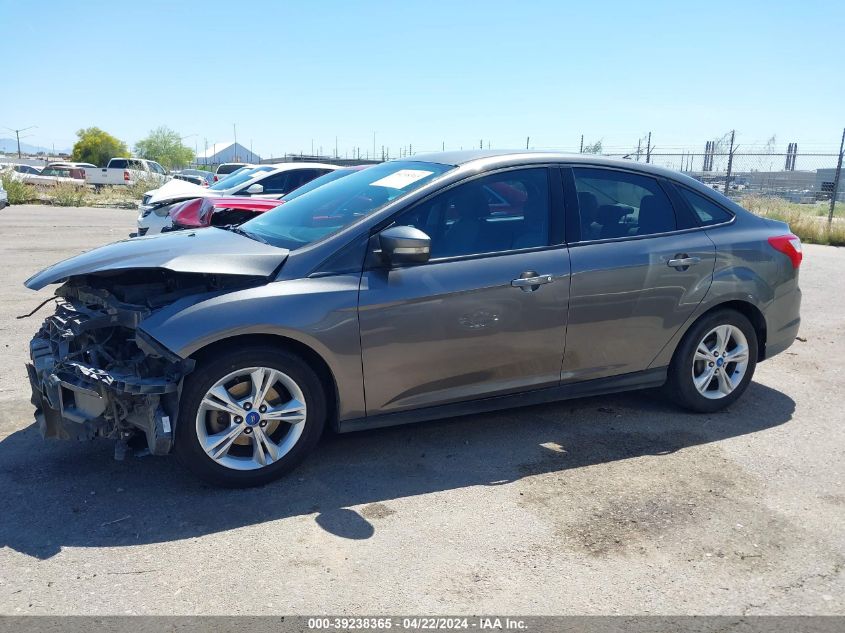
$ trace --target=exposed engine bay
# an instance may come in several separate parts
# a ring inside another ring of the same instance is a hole
[[[177,272],[164,269],[130,269],[111,273],[73,276],[56,290],[56,310],[45,321],[30,343],[31,363],[27,365],[40,431],[45,438],[76,439],[81,440],[102,437],[118,440],[114,456],[121,458],[132,448],[147,448],[152,454],[165,454],[171,450],[178,407],[178,395],[183,377],[193,370],[194,360],[180,358],[137,328],[140,323],[158,309],[184,297],[243,287],[256,281],[251,277]]]

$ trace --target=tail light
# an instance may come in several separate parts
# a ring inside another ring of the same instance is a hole
[[[797,269],[800,265],[802,261],[802,247],[800,239],[793,234],[788,234],[769,238],[768,239],[769,244],[776,250],[788,256],[792,263],[793,268]]]
[[[123,178],[125,182],[129,182],[130,178],[130,174],[128,170],[124,170],[123,177]]]

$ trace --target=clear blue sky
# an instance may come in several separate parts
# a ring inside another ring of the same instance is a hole
[[[336,135],[341,153],[357,146],[372,151],[374,130],[378,148],[412,144],[414,151],[477,146],[480,138],[496,147],[521,147],[529,135],[532,146],[577,149],[581,133],[591,142],[602,138],[605,148],[630,148],[650,130],[657,148],[696,148],[734,127],[746,148],[777,135],[778,145],[797,140],[803,149],[835,150],[845,121],[845,68],[841,51],[845,32],[845,3],[836,0],[791,2],[664,2],[599,0],[587,2],[513,0],[396,2],[320,0],[164,2],[0,0],[3,62],[0,127],[37,126],[27,143],[71,147],[76,129],[96,125],[132,144],[153,128],[164,124],[189,137],[186,144],[231,140],[236,122],[238,140],[263,156],[314,149],[333,150]]]

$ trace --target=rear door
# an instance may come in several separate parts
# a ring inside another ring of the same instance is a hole
[[[359,318],[368,415],[418,408],[555,385],[559,384],[566,325],[566,312],[569,290],[569,255],[550,213],[562,220],[558,168],[532,167],[500,172],[466,181],[412,207],[395,218],[395,224],[414,226],[431,236],[432,258],[426,263],[394,268],[375,265],[364,271],[360,289]],[[489,194],[499,185],[518,192],[519,210]],[[549,189],[550,175],[556,186]]]
[[[683,205],[673,205],[671,188],[656,177],[619,169],[580,166],[562,169],[566,186],[577,191],[577,213],[570,213],[567,218],[572,276],[567,341],[562,372],[563,383],[618,375],[645,370],[703,299],[710,286],[715,263],[715,246]]]

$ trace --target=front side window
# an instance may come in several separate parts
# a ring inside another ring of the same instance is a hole
[[[290,172],[281,172],[264,178],[256,183],[262,185],[263,189],[263,194],[285,194],[288,190],[288,184],[290,177]]]
[[[548,172],[546,168],[531,168],[504,172],[480,178],[453,188],[405,212],[396,219],[396,225],[414,226],[431,237],[431,258],[439,258],[474,255],[545,246],[549,245],[549,195]]]
[[[674,210],[668,197],[656,179],[638,174],[616,170],[575,167],[573,171],[578,197],[582,241],[656,234],[677,230],[677,225]]]
[[[287,193],[292,191],[328,172],[324,169],[313,169],[307,169],[293,170],[289,172],[289,177],[286,189],[283,193]]]
[[[697,215],[702,225],[707,226],[727,222],[731,220],[733,216],[727,211],[704,196],[683,187],[677,187],[678,190]]]
[[[419,161],[390,161],[366,169],[326,184],[288,202],[242,225],[241,229],[271,244],[292,250],[320,240],[368,216],[388,203],[403,197],[453,168],[455,166]]]

